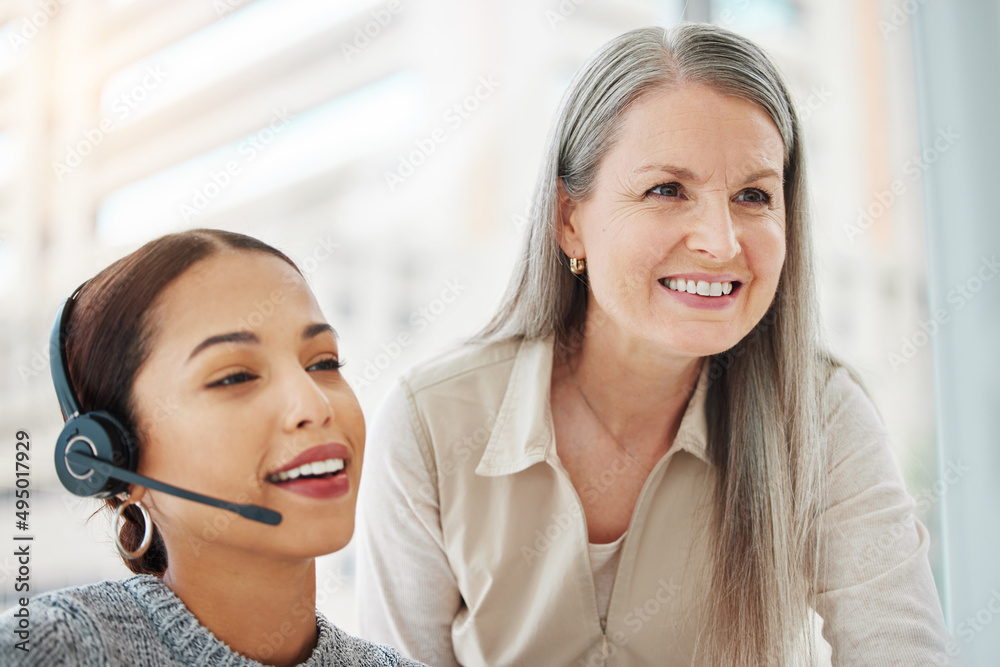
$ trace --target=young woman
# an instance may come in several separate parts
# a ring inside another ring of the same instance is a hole
[[[791,98],[776,69],[756,44],[714,25],[689,24],[629,31],[605,45],[579,70],[562,100],[539,177],[528,240],[501,308],[476,341],[412,369],[390,390],[373,422],[366,480],[359,502],[358,619],[362,634],[436,665],[715,665],[737,666],[830,664],[847,665],[947,663],[948,640],[927,557],[929,536],[913,512],[877,413],[856,380],[819,343],[802,141]],[[402,564],[392,560],[402,547],[410,557]]]
[[[315,611],[315,557],[341,549],[351,538],[365,442],[365,425],[358,401],[341,374],[337,339],[300,272],[288,257],[268,245],[239,234],[202,229],[157,238],[84,283],[64,312],[64,348],[69,384],[83,413],[101,409],[116,418],[137,448],[139,475],[231,502],[252,504],[281,513],[279,525],[269,525],[135,484],[129,487],[118,544],[134,577],[41,594],[30,601],[30,651],[16,649],[12,611],[0,619],[0,651],[4,665],[414,665],[391,649],[348,636]],[[111,498],[107,505],[120,509],[122,498]]]

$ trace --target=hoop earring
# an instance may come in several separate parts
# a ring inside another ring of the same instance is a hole
[[[114,537],[116,546],[122,557],[131,560],[137,559],[144,555],[151,543],[152,533],[152,521],[148,510],[141,501],[136,502],[130,499],[126,493],[124,502],[116,508],[114,518]],[[144,532],[142,540],[137,550],[132,552],[125,549],[121,542],[120,531],[119,525],[123,512],[129,505],[133,505],[137,506],[141,513],[144,525]]]
[[[584,258],[578,259],[574,257],[570,257],[570,269],[572,273],[578,275],[583,273],[586,269],[586,259]]]

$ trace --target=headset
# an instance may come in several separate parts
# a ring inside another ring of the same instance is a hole
[[[60,306],[50,336],[49,347],[50,367],[56,394],[65,423],[55,446],[55,466],[58,477],[65,488],[75,495],[84,497],[107,498],[126,492],[129,484],[136,484],[185,499],[234,512],[246,518],[269,525],[278,525],[282,518],[280,513],[257,505],[231,503],[179,488],[135,473],[138,461],[136,443],[122,423],[107,411],[99,410],[80,414],[80,405],[69,376],[65,345],[67,334],[66,328],[74,302],[84,285],[80,285]]]

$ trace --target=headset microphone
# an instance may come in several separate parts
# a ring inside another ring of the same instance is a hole
[[[234,512],[246,518],[269,525],[277,525],[283,520],[280,513],[257,505],[231,503],[182,489],[135,473],[137,463],[136,450],[129,433],[116,418],[106,411],[94,411],[79,415],[79,403],[70,381],[64,344],[66,324],[79,287],[64,303],[58,312],[50,337],[50,367],[59,405],[66,422],[58,438],[55,450],[55,466],[59,479],[68,490],[76,495],[106,498],[122,493],[132,483],[185,499]]]

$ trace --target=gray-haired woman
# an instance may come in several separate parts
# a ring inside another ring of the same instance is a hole
[[[718,27],[695,24],[629,31],[601,48],[577,73],[563,100],[540,176],[527,243],[500,311],[473,342],[410,371],[392,387],[372,425],[360,506],[358,591],[360,632],[433,665],[773,665],[830,663],[841,665],[946,664],[950,647],[927,558],[929,539],[907,494],[878,415],[852,374],[819,344],[802,144],[792,101],[775,67],[754,43]]]

